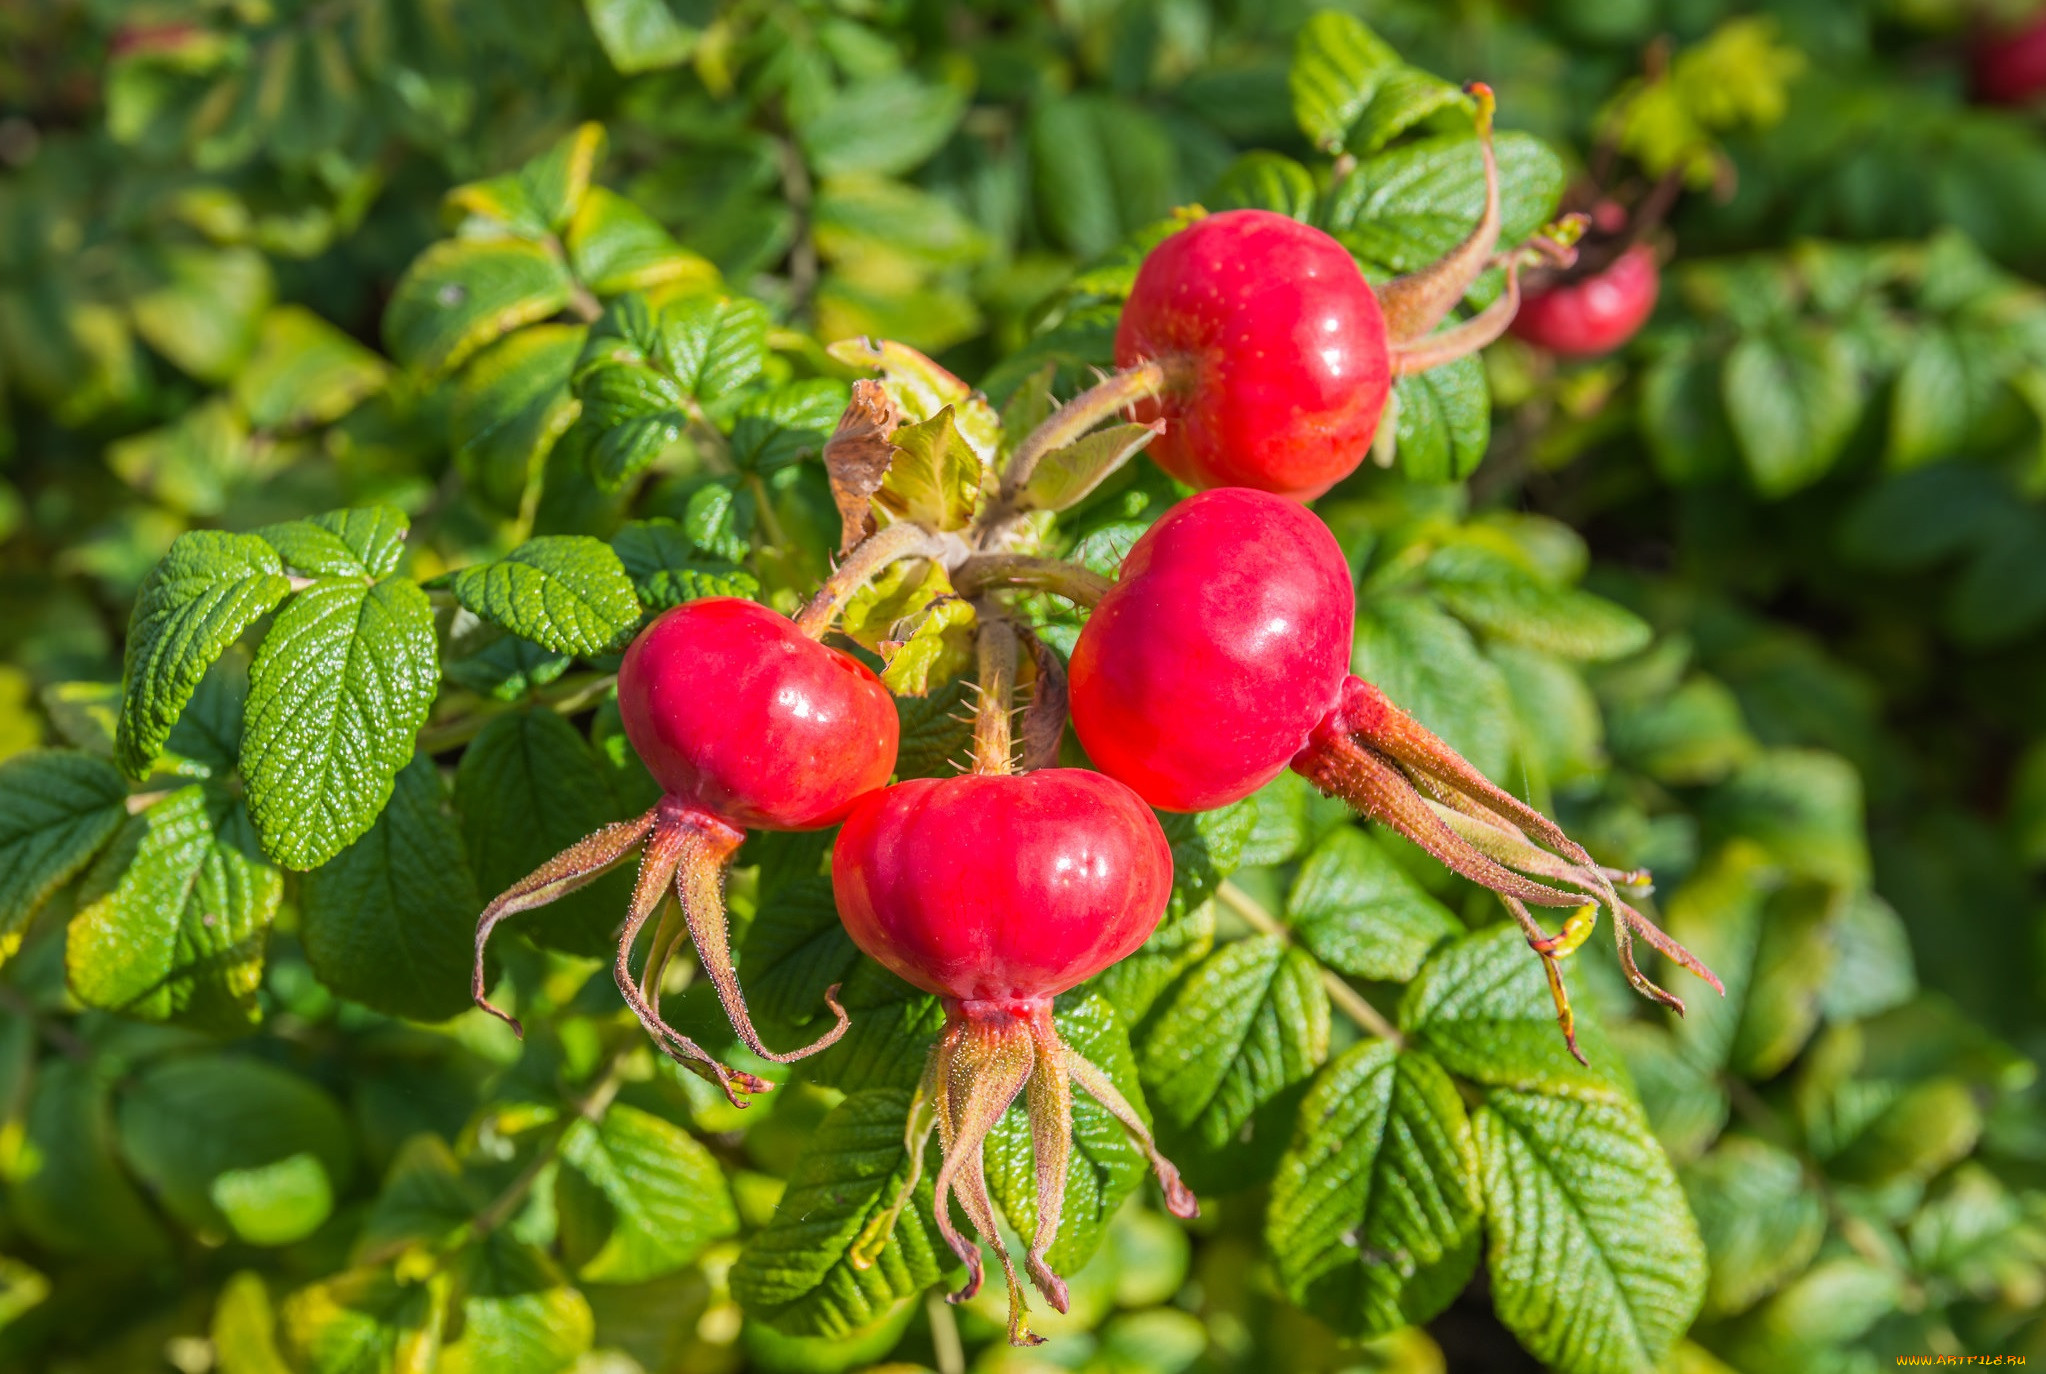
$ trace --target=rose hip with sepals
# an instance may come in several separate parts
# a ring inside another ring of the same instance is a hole
[[[1555,938],[1540,930],[1525,904],[1580,908],[1590,899],[1611,909],[1622,964],[1637,991],[1681,1011],[1682,1003],[1641,974],[1630,951],[1636,933],[1718,988],[1711,972],[1618,896],[1613,880],[1634,878],[1603,869],[1552,820],[1497,786],[1370,684],[1347,673],[1354,604],[1349,570],[1332,536],[1311,513],[1271,493],[1222,488],[1197,494],[1166,514],[1132,546],[1117,582],[1098,602],[1073,651],[1070,685],[1073,723],[1095,764],[1156,807],[1203,810],[1241,800],[1289,765],[1323,790],[1402,834],[1455,871],[1499,894],[1546,965],[1567,1043],[1576,1054],[1573,1022],[1554,961],[1584,937],[1582,920]]]
[[[939,1232],[970,1273],[955,1302],[973,1297],[984,1278],[980,1248],[953,1225],[949,1202],[955,1193],[978,1235],[995,1249],[1008,1287],[1011,1343],[1033,1345],[1021,1283],[998,1229],[982,1162],[985,1138],[1024,1089],[1036,1158],[1037,1222],[1025,1260],[1030,1279],[1059,1312],[1068,1310],[1067,1286],[1045,1260],[1060,1223],[1072,1136],[1071,1080],[1117,1117],[1148,1156],[1175,1215],[1194,1216],[1198,1206],[1136,1111],[1104,1073],[1064,1044],[1052,1021],[1052,998],[1133,953],[1153,933],[1173,886],[1171,850],[1152,811],[1127,787],[1097,772],[1052,768],[1012,774],[1007,721],[1013,630],[991,617],[981,629],[982,694],[972,775],[901,782],[862,800],[848,816],[834,846],[831,878],[840,916],[855,945],[905,980],[941,998],[946,1020],[912,1104],[906,1138],[912,1172],[896,1199],[853,1247],[855,1266],[870,1265],[916,1187],[930,1131],[938,1130],[942,1160],[934,1183]]]
[[[1244,486],[1306,500],[1318,496],[1357,468],[1373,443],[1394,377],[1426,370],[1479,349],[1503,334],[1518,304],[1517,259],[1507,259],[1507,290],[1480,314],[1439,334],[1433,333],[1492,260],[1500,225],[1498,173],[1492,143],[1493,95],[1475,83],[1476,121],[1485,175],[1485,208],[1470,235],[1435,264],[1372,290],[1347,248],[1321,230],[1272,212],[1242,209],[1209,216],[1164,240],[1145,258],[1120,318],[1114,350],[1119,369],[1154,361],[1163,369],[1164,390],[1132,407],[1138,421],[1166,423],[1148,452],[1169,474],[1195,487]]]
[[[843,1034],[847,1020],[831,989],[825,997],[838,1022],[820,1040],[797,1052],[768,1051],[753,1027],[732,965],[723,902],[724,871],[747,829],[808,830],[835,824],[863,796],[884,785],[895,766],[899,727],[891,696],[870,671],[851,657],[809,638],[789,619],[751,601],[718,596],[671,608],[642,631],[625,653],[618,679],[619,708],[626,736],[666,795],[643,816],[604,828],[560,854],[493,901],[478,921],[473,991],[477,1004],[518,1026],[486,999],[483,955],[489,935],[498,922],[585,886],[641,849],[638,879],[613,968],[622,995],[666,1053],[719,1084],[733,1101],[773,1086],[753,1075],[728,1069],[660,1018],[660,975],[684,939],[691,940],[742,1043],[773,1062],[788,1062],[830,1046]],[[671,890],[680,901],[681,929],[663,917],[638,980],[630,973],[630,956],[642,928]]]

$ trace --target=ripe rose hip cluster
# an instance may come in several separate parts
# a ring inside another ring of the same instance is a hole
[[[1074,1082],[1118,1118],[1149,1157],[1171,1211],[1190,1218],[1197,1205],[1132,1104],[1055,1030],[1052,1000],[1136,951],[1156,929],[1172,890],[1172,855],[1154,810],[1202,812],[1246,798],[1288,766],[1498,895],[1544,964],[1569,1050],[1578,1052],[1557,962],[1584,940],[1598,905],[1611,911],[1623,969],[1642,993],[1682,1009],[1635,966],[1630,940],[1637,934],[1709,981],[1712,975],[1620,896],[1639,876],[1605,870],[1548,818],[1494,784],[1348,667],[1355,611],[1352,575],[1329,529],[1301,504],[1352,472],[1371,448],[1394,376],[1439,364],[1496,339],[1513,319],[1524,252],[1498,253],[1499,193],[1490,140],[1491,93],[1472,88],[1488,189],[1478,225],[1437,264],[1373,290],[1347,251],[1325,233],[1274,213],[1238,211],[1203,217],[1163,242],[1142,265],[1115,340],[1120,372],[1055,413],[1017,445],[969,530],[938,536],[900,515],[867,537],[794,621],[749,601],[714,597],[671,609],[646,628],[625,654],[617,686],[625,732],[665,795],[647,814],[592,834],[492,902],[478,923],[475,998],[488,1008],[482,952],[495,924],[589,882],[639,851],[639,878],[619,941],[614,971],[622,995],[667,1054],[718,1083],[736,1104],[772,1085],[723,1065],[661,1018],[662,974],[687,939],[745,1046],[778,1063],[817,1053],[844,1033],[847,1016],[829,991],[834,1028],[801,1051],[770,1052],[753,1028],[732,963],[723,904],[723,874],[746,829],[810,830],[839,825],[830,868],[839,916],[857,947],[945,1007],[907,1125],[911,1180],[855,1247],[854,1263],[871,1263],[913,1192],[931,1130],[939,1135],[935,1224],[969,1272],[960,1300],[981,1286],[981,1249],[952,1222],[953,1197],[1003,1266],[1014,1342],[1031,1342],[1023,1287],[999,1231],[982,1160],[985,1139],[1019,1095],[1026,1103],[1036,1160],[1037,1210],[1023,1269],[1049,1303],[1064,1312],[1067,1288],[1045,1259],[1058,1230],[1071,1143]],[[857,658],[823,642],[850,598],[894,561],[914,556],[941,562],[975,611],[978,701],[970,772],[894,783],[899,726],[888,688]],[[1151,453],[1168,472],[1199,489],[1137,539],[1112,586],[1082,569],[1033,555],[1019,509],[1034,464],[1127,408],[1154,431]],[[1007,598],[1017,588],[1048,589],[1093,609],[1066,667],[1033,637]],[[1500,300],[1467,321],[1440,327],[1482,270],[1506,268]],[[1011,725],[1024,644],[1035,672],[1022,767]],[[1067,715],[1093,769],[1054,767]],[[1546,933],[1529,906],[1573,908],[1559,935]],[[637,974],[633,951],[659,915]]]

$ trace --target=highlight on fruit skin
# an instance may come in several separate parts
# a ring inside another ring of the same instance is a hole
[[[619,672],[618,698],[624,732],[665,794],[646,814],[602,828],[556,856],[492,901],[478,919],[471,989],[476,1004],[520,1030],[519,1022],[488,999],[484,955],[493,928],[506,919],[578,890],[639,853],[638,877],[617,945],[613,974],[623,998],[665,1054],[718,1085],[735,1105],[774,1086],[754,1074],[729,1068],[667,1022],[660,1012],[663,976],[685,942],[691,945],[741,1043],[765,1059],[783,1064],[819,1052],[843,1036],[848,1020],[833,987],[824,994],[836,1024],[815,1042],[794,1052],[765,1047],[754,1027],[733,965],[723,894],[725,873],[747,829],[812,830],[836,823],[862,796],[884,785],[894,768],[900,727],[890,694],[864,664],[805,635],[793,622],[766,607],[738,598],[717,596],[675,606],[647,626],[628,648]],[[655,930],[638,974],[630,966],[640,935],[651,920]]]
[[[1646,893],[1648,875],[1605,869],[1549,818],[1496,785],[1372,685],[1348,673],[1355,604],[1349,567],[1333,536],[1312,512],[1275,494],[1217,487],[1180,502],[1134,542],[1115,585],[1100,598],[1072,653],[1071,708],[1076,731],[1096,765],[1162,810],[1205,810],[1242,800],[1290,765],[1323,791],[1416,843],[1446,866],[1497,894],[1544,964],[1566,1045],[1581,1058],[1558,962],[1582,944],[1601,905],[1611,912],[1621,964],[1636,991],[1680,1012],[1684,1004],[1640,971],[1631,944],[1638,935],[1722,992],[1712,972],[1621,895]],[[1548,935],[1527,908],[1531,905],[1578,911],[1560,934]]]
[[[941,1161],[934,1181],[936,1227],[969,1274],[953,1303],[973,1298],[985,1277],[980,1245],[956,1228],[949,1209],[955,1196],[982,1242],[993,1247],[1008,1287],[1010,1342],[1034,1345],[1024,1289],[1000,1232],[982,1161],[985,1139],[1019,1095],[1026,1102],[1036,1163],[1036,1226],[1025,1253],[1025,1272],[1054,1310],[1068,1310],[1068,1287],[1045,1258],[1058,1233],[1072,1141],[1072,1084],[1076,1083],[1120,1121],[1147,1156],[1174,1215],[1192,1218],[1199,1207],[1136,1109],[1101,1070],[1062,1042],[1052,1020],[1053,998],[1134,952],[1155,929],[1171,893],[1171,851],[1154,815],[1132,791],[1102,774],[1069,768],[903,781],[862,801],[848,817],[833,850],[832,879],[841,917],[855,945],[912,984],[941,998],[946,1018],[913,1100],[905,1134],[912,1172],[889,1208],[869,1225],[852,1251],[855,1266],[871,1266],[919,1184],[929,1135],[938,1132]]]
[[[1138,422],[1164,421],[1164,431],[1148,451],[1169,474],[1195,487],[1243,486],[1310,501],[1355,470],[1373,445],[1395,377],[1424,371],[1475,352],[1500,337],[1517,311],[1522,253],[1495,254],[1500,228],[1500,189],[1492,126],[1495,99],[1489,87],[1469,85],[1486,192],[1480,217],[1465,238],[1434,263],[1373,289],[1347,248],[1327,233],[1285,215],[1261,210],[1234,210],[1206,216],[1161,242],[1144,260],[1119,321],[1115,343],[1117,368],[1160,365],[1167,381],[1163,393],[1131,408]],[[1438,331],[1481,273],[1502,266],[1507,277],[1502,295],[1477,315]]]
[[[1643,242],[1624,247],[1607,265],[1587,274],[1568,276],[1545,288],[1530,288],[1510,331],[1517,338],[1565,357],[1594,357],[1615,351],[1630,341],[1651,318],[1660,293],[1660,268],[1654,247]]]

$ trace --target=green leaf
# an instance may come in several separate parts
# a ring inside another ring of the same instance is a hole
[[[1286,1295],[1348,1337],[1370,1337],[1431,1320],[1461,1291],[1476,1266],[1481,1208],[1475,1140],[1454,1082],[1430,1057],[1373,1040],[1357,1046],[1326,1068],[1303,1103],[1293,1140],[1274,1181],[1266,1221],[1267,1241]]]
[[[956,596],[931,602],[920,614],[908,638],[891,650],[883,648],[889,661],[880,676],[884,685],[897,696],[920,696],[965,671],[973,661],[977,616],[973,604]]]
[[[358,1253],[390,1253],[413,1241],[439,1245],[469,1223],[489,1200],[446,1144],[436,1135],[423,1132],[406,1140],[389,1166],[383,1186],[364,1221],[357,1242]]]
[[[1743,1312],[1793,1278],[1812,1261],[1828,1229],[1824,1198],[1806,1187],[1803,1167],[1795,1157],[1756,1138],[1732,1133],[1709,1154],[1683,1170],[1683,1184],[1711,1262],[1705,1309],[1719,1318]]]
[[[1119,1207],[1144,1179],[1149,1166],[1120,1122],[1076,1084],[1073,1089],[1072,1152],[1068,1160],[1066,1193],[1057,1236],[1046,1258],[1055,1272],[1072,1275],[1088,1262],[1101,1244]],[[1007,1112],[984,1146],[984,1163],[990,1189],[997,1206],[1019,1236],[1033,1236],[1036,1224],[1036,1161],[1025,1104],[1020,1101]],[[1103,1071],[1132,1104],[1142,1104],[1137,1068],[1124,1030],[1112,1007],[1100,996],[1086,995],[1055,1014],[1056,1030],[1068,1048]]]
[[[1359,607],[1351,669],[1380,687],[1395,704],[1406,710],[1488,776],[1503,776],[1512,755],[1512,704],[1499,670],[1480,654],[1467,629],[1419,596],[1398,595],[1367,598]]]
[[[1028,508],[1053,511],[1066,510],[1082,501],[1133,456],[1149,444],[1158,432],[1152,425],[1122,424],[1092,433],[1073,443],[1043,455],[1021,494],[1021,503]]]
[[[276,621],[253,665],[240,765],[247,781],[250,811],[267,852],[288,867],[304,870],[325,863],[370,827],[389,797],[395,775],[410,757],[435,695],[439,675],[432,614],[424,593],[410,580],[389,577],[367,588],[357,579],[322,580],[297,595]]]
[[[1418,122],[1449,106],[1469,106],[1469,100],[1453,85],[1403,63],[1396,52],[1358,19],[1337,10],[1316,13],[1297,36],[1289,77],[1295,117],[1303,131],[1323,151],[1373,152]]]
[[[730,440],[730,460],[743,470],[769,474],[821,452],[850,398],[846,384],[826,377],[791,382],[748,400],[737,410]]]
[[[255,1022],[267,933],[283,897],[283,875],[263,857],[241,802],[212,786],[192,785],[177,790],[131,819],[87,877],[79,911],[69,927],[65,961],[72,989],[83,1002],[149,1020],[177,1019],[206,1028],[234,1030]]]
[[[549,710],[517,711],[491,720],[462,756],[456,775],[455,796],[473,869],[481,892],[490,896],[505,890],[554,854],[622,816],[597,755],[571,724]],[[608,954],[616,947],[613,935],[629,902],[631,874],[622,870],[514,920],[512,925],[544,943],[586,954]]]
[[[1603,661],[1624,657],[1648,645],[1653,633],[1646,622],[1617,604],[1583,591],[1545,586],[1504,555],[1473,543],[1447,544],[1430,556],[1424,570],[1433,591],[1451,612],[1490,637],[1583,661]]]
[[[1594,1019],[1578,1017],[1579,1045],[1591,1062],[1588,1067],[1571,1058],[1559,1028],[1541,964],[1515,925],[1500,925],[1445,945],[1432,956],[1405,993],[1398,1021],[1416,1047],[1428,1051],[1452,1072],[1480,1083],[1597,1101],[1628,1101],[1624,1071]]]
[[[125,692],[116,743],[118,761],[131,776],[143,776],[162,749],[171,729],[211,665],[255,622],[274,608],[291,589],[276,551],[259,536],[194,530],[180,536],[142,584],[129,625],[124,672]]]
[[[971,523],[983,478],[982,460],[954,423],[953,408],[949,404],[926,421],[897,428],[892,437],[894,455],[879,490],[874,495],[873,502],[897,519],[913,521],[939,531],[963,530]]]
[[[1389,276],[1414,271],[1433,262],[1463,238],[1480,217],[1485,199],[1482,159],[1474,132],[1420,139],[1364,159],[1335,191],[1326,212],[1327,227],[1376,273]],[[1553,219],[1566,181],[1562,162],[1545,143],[1527,134],[1511,131],[1499,133],[1494,143],[1501,185],[1501,244],[1519,243]],[[1495,273],[1479,278],[1480,287],[1501,281]]]
[[[31,918],[49,896],[83,869],[125,819],[126,787],[113,765],[92,755],[71,751],[31,750],[0,762],[0,960],[11,956],[19,946]]]
[[[167,1238],[154,1214],[114,1159],[108,1084],[90,1063],[53,1056],[38,1066],[21,1125],[21,1137],[7,1171],[9,1216],[26,1236],[55,1254],[97,1260],[119,1256],[161,1259],[167,1252]]]
[[[1493,1087],[1474,1119],[1490,1233],[1488,1265],[1498,1317],[1540,1361],[1564,1374],[1626,1374],[1655,1366],[1698,1312],[1707,1281],[1705,1251],[1668,1163],[1631,1102],[1550,1096]]]
[[[430,377],[456,367],[483,346],[523,326],[548,318],[568,306],[574,287],[566,266],[556,251],[543,244],[522,238],[460,238],[434,243],[415,260],[398,283],[383,316],[384,341],[400,363]]]
[[[855,1267],[849,1253],[868,1225],[891,1205],[907,1177],[910,1163],[904,1141],[910,1094],[898,1091],[869,1091],[853,1094],[831,1112],[809,1138],[772,1221],[751,1239],[731,1272],[731,1293],[750,1314],[789,1334],[842,1337],[865,1326],[940,1279],[941,1268],[931,1215],[929,1170],[870,1267]]]
[[[437,1374],[557,1374],[575,1364],[593,1343],[594,1321],[588,1298],[568,1283],[545,1251],[503,1233],[496,1233],[461,1252],[452,1268],[460,1315],[459,1336],[445,1345],[433,1367]]]
[[[252,1270],[243,1270],[232,1276],[222,1288],[208,1332],[222,1374],[292,1374],[276,1345],[276,1318],[262,1276]]]
[[[827,177],[856,173],[898,174],[916,167],[938,149],[958,122],[967,104],[967,91],[954,85],[928,82],[906,71],[855,83],[804,103],[796,114],[797,135],[816,175]]]
[[[1843,1022],[1870,1018],[1905,1004],[1917,994],[1918,983],[1907,930],[1897,912],[1875,892],[1863,891],[1850,895],[1830,931],[1833,948],[1829,975],[1820,994],[1821,1010],[1829,1021]]]
[[[704,596],[730,596],[757,599],[761,588],[753,574],[735,562],[699,556],[679,523],[664,518],[626,523],[610,541],[640,601],[649,611],[660,611]]]
[[[1828,471],[1858,422],[1864,398],[1863,383],[1853,350],[1839,334],[1810,331],[1743,338],[1728,355],[1723,374],[1723,400],[1753,486],[1767,499],[1782,498],[1811,484]]]
[[[1753,756],[1759,747],[1750,733],[1738,698],[1724,683],[1700,674],[1689,679],[1671,694],[1648,702],[1617,702],[1607,709],[1607,725],[1614,756],[1653,779],[1671,785],[1692,785],[1719,782]]]
[[[252,427],[261,430],[296,430],[336,421],[387,384],[392,370],[385,360],[313,312],[300,305],[280,305],[265,314],[253,356],[233,377],[230,393]]]
[[[1214,212],[1243,208],[1268,210],[1305,222],[1310,220],[1317,199],[1313,175],[1299,163],[1284,155],[1264,150],[1253,150],[1238,157],[1216,182],[1202,203]]]
[[[1205,902],[1237,866],[1256,823],[1256,804],[1247,800],[1209,812],[1160,814],[1160,821],[1170,847],[1173,860],[1173,890],[1168,903],[1167,920],[1175,919]]]
[[[486,620],[556,652],[592,657],[620,648],[639,623],[640,609],[631,580],[617,554],[604,542],[587,536],[559,535],[531,539],[500,560],[462,570],[453,576],[450,587],[461,604]]]
[[[546,324],[519,330],[480,352],[454,383],[450,428],[455,457],[467,482],[478,494],[503,509],[517,511],[548,453],[582,411],[569,382],[589,331],[581,325]]]
[[[1153,1022],[1141,1051],[1142,1078],[1160,1113],[1181,1128],[1196,1131],[1205,1145],[1216,1150],[1231,1142],[1252,1116],[1290,1087],[1308,1078],[1328,1056],[1331,1013],[1318,966],[1310,955],[1275,936],[1256,936],[1223,947],[1200,964],[1178,987]]]
[[[147,1067],[122,1093],[118,1116],[119,1143],[124,1157],[175,1218],[204,1237],[276,1246],[304,1238],[327,1219],[333,1199],[344,1191],[353,1170],[350,1130],[340,1110],[328,1095],[303,1078],[258,1060],[223,1053],[170,1058]],[[313,1206],[281,1167],[311,1173]]]
[[[300,893],[300,938],[314,973],[333,991],[384,1013],[426,1021],[444,1020],[468,1008],[474,924],[481,905],[456,825],[445,809],[440,777],[431,759],[419,754],[397,774],[389,806],[366,834],[304,879]]]
[[[1577,668],[1548,653],[1496,641],[1487,647],[1486,656],[1502,674],[1513,703],[1517,739],[1516,760],[1530,792],[1603,775],[1608,761],[1604,747],[1604,722],[1597,699]]]
[[[702,33],[701,17],[685,18],[669,0],[584,0],[589,21],[607,57],[618,71],[627,74],[679,65],[690,58]],[[685,8],[693,13],[700,7],[685,2]]]
[[[1899,1266],[1842,1253],[1822,1259],[1742,1321],[1725,1330],[1718,1341],[1741,1368],[1818,1368],[1823,1360],[1859,1352],[1856,1345],[1878,1324],[1902,1311],[1906,1295]]]
[[[680,246],[656,220],[624,197],[601,186],[593,186],[582,196],[563,238],[575,275],[592,291],[605,298],[631,290],[660,290],[671,293],[695,287],[714,288],[719,280],[716,267],[706,259]]]
[[[1481,362],[1474,354],[1417,374],[1395,378],[1390,415],[1394,451],[1402,474],[1413,482],[1440,483],[1462,480],[1475,470],[1484,457],[1490,438],[1491,397]]]
[[[1671,351],[1647,366],[1642,379],[1640,421],[1659,475],[1674,485],[1695,485],[1725,477],[1737,471],[1738,450],[1723,398],[1722,358],[1715,353]]]
[[[1738,836],[1759,843],[1786,870],[1843,888],[1858,888],[1866,883],[1870,864],[1863,824],[1861,777],[1845,759],[1818,750],[1770,750],[1747,763],[1713,794],[1706,807],[1707,820],[1719,833]]]
[[[1379,845],[1354,825],[1332,831],[1302,862],[1288,898],[1287,921],[1304,946],[1321,962],[1353,977],[1405,983],[1413,978],[1430,952],[1441,942],[1462,933],[1462,926],[1443,906],[1421,889]]]
[[[394,571],[402,557],[409,528],[409,517],[393,506],[381,505],[340,510],[264,528],[255,533],[275,548],[287,568],[297,575],[312,577],[360,578],[373,581]]]
[[[723,1174],[709,1151],[681,1128],[629,1105],[617,1102],[598,1121],[580,1120],[569,1128],[561,1147],[562,1168],[554,1188],[560,1215],[562,1253],[578,1278],[586,1282],[637,1283],[686,1267],[709,1243],[737,1232],[738,1221]]]
[[[223,382],[230,378],[250,352],[275,288],[269,264],[262,254],[248,247],[213,249],[178,245],[160,248],[146,255],[156,282],[131,300],[136,332],[177,367],[203,382]]]
[[[400,1282],[388,1267],[367,1267],[347,1270],[293,1292],[280,1305],[279,1333],[291,1368],[309,1374],[374,1374],[419,1366],[437,1354],[441,1309],[426,1284]]]

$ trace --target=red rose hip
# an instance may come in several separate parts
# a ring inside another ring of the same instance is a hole
[[[1071,711],[1078,738],[1098,767],[1133,787],[1149,804],[1171,811],[1210,810],[1249,795],[1281,772],[1337,701],[1350,659],[1355,601],[1348,564],[1324,522],[1301,506],[1265,492],[1226,487],[1198,494],[1170,510],[1132,546],[1115,587],[1096,605],[1071,658]]]
[[[1627,343],[1650,318],[1659,294],[1659,267],[1652,247],[1636,243],[1600,271],[1527,295],[1510,329],[1515,336],[1561,355],[1584,357],[1609,353]]]
[[[789,1054],[767,1050],[752,1025],[731,959],[723,900],[724,871],[748,829],[817,829],[841,819],[860,797],[885,784],[895,765],[899,726],[890,694],[871,672],[849,656],[820,644],[769,608],[736,598],[707,598],[670,609],[642,631],[625,653],[618,680],[619,709],[627,737],[665,794],[650,812],[593,833],[496,898],[479,918],[472,988],[477,1005],[504,1017],[486,998],[484,951],[495,924],[586,885],[640,851],[639,877],[618,944],[613,974],[626,1001],[668,1055],[719,1084],[733,1101],[772,1086],[753,1075],[728,1069],[659,1016],[661,975],[684,941],[690,941],[742,1043],[764,1057],[782,1063],[818,1051],[841,1037],[847,1024],[833,989],[825,994],[837,1024],[813,1045]],[[679,899],[680,927],[663,918],[637,978],[629,964],[641,930],[672,892]]]
[[[1037,1224],[1025,1261],[1030,1278],[1056,1309],[1067,1310],[1067,1289],[1044,1258],[1057,1234],[1071,1145],[1071,1080],[1118,1117],[1150,1158],[1174,1213],[1193,1216],[1197,1206],[1170,1163],[1159,1154],[1142,1118],[1100,1070],[1065,1046],[1053,1025],[1051,998],[1132,953],[1153,931],[1171,895],[1170,849],[1154,815],[1128,788],[1095,772],[1049,769],[1020,775],[1001,772],[903,782],[862,800],[849,815],[833,849],[832,880],[841,918],[857,946],[905,979],[943,998],[947,1024],[927,1063],[908,1127],[912,1169],[919,1168],[930,1129],[939,1130],[943,1157],[935,1182],[937,1224],[970,1275],[954,1301],[970,1298],[982,1281],[980,1248],[951,1224],[950,1200],[956,1194],[979,1235],[995,1248],[1009,1289],[1011,1342],[1028,1345],[1027,1302],[995,1219],[981,1158],[986,1136],[1026,1086],[1038,1181]],[[864,1233],[854,1250],[854,1264],[869,1266],[917,1183],[913,1173],[892,1207]]]
[[[1132,406],[1138,421],[1165,423],[1148,452],[1169,474],[1195,487],[1244,486],[1308,501],[1356,469],[1374,442],[1394,376],[1426,370],[1479,349],[1502,334],[1518,303],[1517,260],[1507,260],[1508,290],[1483,313],[1438,334],[1434,332],[1492,260],[1499,230],[1498,179],[1491,138],[1492,95],[1487,87],[1473,85],[1487,196],[1478,223],[1467,238],[1440,261],[1373,291],[1347,249],[1325,232],[1271,211],[1239,210],[1208,216],[1164,240],[1144,260],[1120,319],[1114,348],[1119,369],[1156,368],[1156,392]]]
[[[1976,40],[1971,53],[1972,84],[1977,98],[1989,104],[2027,105],[2046,91],[2046,15],[2042,15],[2014,29],[1989,28]]]

